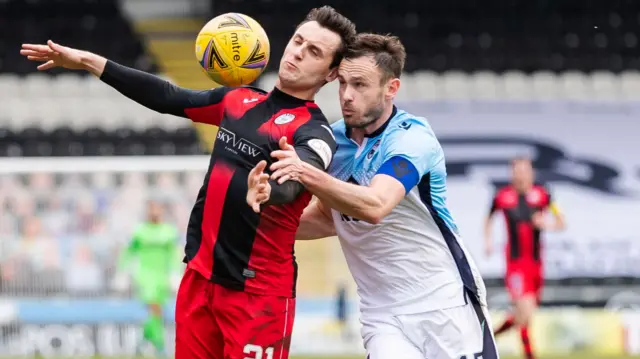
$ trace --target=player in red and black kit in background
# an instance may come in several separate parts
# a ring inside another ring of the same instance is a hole
[[[220,126],[207,173],[192,211],[188,227],[185,254],[187,268],[178,292],[176,308],[176,359],[200,359],[287,358],[295,311],[295,288],[297,269],[294,254],[295,236],[301,214],[312,197],[299,183],[290,181],[280,185],[272,183],[271,199],[258,214],[246,202],[248,172],[261,160],[272,161],[270,153],[280,148],[279,142],[283,137],[294,146],[305,162],[326,170],[337,147],[327,120],[312,99],[324,84],[336,78],[338,65],[345,50],[355,38],[355,25],[329,6],[312,10],[296,30],[282,56],[276,86],[270,93],[251,87],[229,88],[223,87],[205,91],[195,91],[177,87],[155,76],[122,66],[97,55],[59,45],[50,41],[47,45],[24,45],[20,53],[31,60],[46,62],[38,68],[44,70],[58,66],[89,71],[126,96],[151,109],[161,112],[189,118],[196,122]]]
[[[508,239],[506,250],[506,270],[505,283],[514,305],[513,312],[495,332],[496,336],[515,326],[519,328],[526,358],[533,359],[533,352],[529,339],[528,324],[539,302],[543,283],[543,273],[541,253],[542,249],[540,238],[542,231],[555,231],[564,229],[564,219],[557,207],[552,201],[549,191],[544,187],[534,183],[534,171],[531,161],[526,158],[517,158],[512,161],[512,184],[499,189],[496,193],[485,226],[485,242],[487,255],[491,255],[493,248],[493,244],[491,232],[491,220],[494,213],[501,210],[505,217]],[[555,220],[549,224],[545,217],[547,210],[551,212]]]

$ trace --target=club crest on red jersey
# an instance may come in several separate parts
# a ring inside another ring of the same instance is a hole
[[[286,124],[291,122],[295,119],[295,115],[290,113],[285,113],[287,114],[283,114],[277,117],[274,121],[275,124],[280,125]]]

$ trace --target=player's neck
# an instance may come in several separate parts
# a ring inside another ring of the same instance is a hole
[[[319,89],[296,90],[288,88],[282,85],[279,79],[277,79],[275,85],[276,88],[282,92],[290,96],[303,100],[314,101],[315,96]]]
[[[513,184],[514,187],[518,193],[525,194],[529,192],[533,187],[533,185],[531,184]]]
[[[368,125],[362,128],[353,128],[351,132],[351,138],[359,144],[363,144],[362,143],[365,137],[371,137],[371,135],[376,133],[382,126],[384,126],[391,116],[394,110],[393,103],[390,103],[385,106],[385,108],[379,117]]]

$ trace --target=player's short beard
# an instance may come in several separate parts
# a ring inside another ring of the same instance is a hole
[[[363,129],[369,126],[377,121],[380,117],[384,111],[384,103],[382,99],[382,94],[380,95],[380,101],[369,108],[363,115],[360,120],[349,125],[349,127]]]
[[[374,123],[379,119],[382,114],[384,110],[383,106],[381,104],[377,104],[369,109],[367,111],[358,122],[351,125],[350,127],[356,128],[363,129],[369,126]]]

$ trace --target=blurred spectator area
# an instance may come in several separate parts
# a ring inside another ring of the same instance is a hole
[[[145,219],[146,200],[153,197],[165,204],[166,220],[177,225],[181,232],[180,239],[184,240],[188,217],[196,194],[202,184],[204,172],[185,172],[75,173],[45,173],[1,175],[0,183],[0,295],[36,296],[59,293],[94,295],[109,292],[119,254],[129,241],[134,227]]]
[[[124,64],[155,73],[158,69],[153,58],[146,53],[141,40],[133,30],[129,20],[124,17],[117,0],[1,0],[0,6],[0,73],[28,74],[36,71],[35,66],[18,54],[21,43],[44,43],[50,39],[66,45],[92,51]],[[62,70],[55,70],[48,73],[57,74]]]
[[[184,245],[185,233],[193,202],[204,178],[204,171],[167,171],[163,172],[118,172],[3,174],[0,179],[0,296],[38,297],[55,295],[98,296],[119,294],[114,282],[119,256],[130,240],[134,227],[145,219],[146,199],[153,198],[164,203],[166,220],[180,228],[180,246]],[[349,275],[336,238],[319,241],[305,241],[296,245],[296,255],[300,264],[299,295],[332,295],[335,283],[348,279]]]

